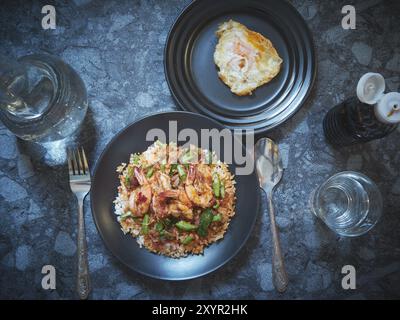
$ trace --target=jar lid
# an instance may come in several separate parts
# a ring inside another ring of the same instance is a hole
[[[389,92],[391,93],[384,94],[377,104],[376,104],[374,109],[376,117],[382,122],[389,124],[395,124],[400,123],[400,93],[396,92]]]
[[[364,103],[372,105],[377,103],[381,99],[385,89],[385,81],[382,75],[378,73],[365,73],[360,79],[357,86],[357,95],[359,100]]]

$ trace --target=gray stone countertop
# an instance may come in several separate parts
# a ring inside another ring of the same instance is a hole
[[[352,94],[360,76],[367,71],[380,72],[386,77],[388,90],[400,90],[400,30],[398,26],[400,1],[354,1],[357,12],[357,30],[343,30],[340,24],[342,18],[341,9],[347,1],[291,1],[306,20],[314,35],[318,62],[317,80],[309,100],[295,116],[267,135],[279,142],[286,170],[283,179],[275,194],[275,203],[283,250],[291,283],[286,293],[278,294],[274,290],[271,278],[271,237],[264,196],[262,210],[253,233],[245,247],[229,264],[208,276],[184,282],[168,282],[151,279],[129,271],[106,249],[92,220],[89,197],[85,201],[86,223],[93,299],[191,299],[195,298],[216,299],[319,299],[334,298],[347,299],[400,298],[400,131],[379,141],[337,150],[326,144],[322,131],[322,119],[330,108]],[[54,1],[57,12],[57,29],[43,31],[40,24],[43,1],[5,1],[0,8],[0,53],[16,57],[30,53],[43,52],[58,55],[78,71],[87,86],[89,97],[89,111],[82,131],[81,140],[89,153],[90,163],[95,163],[103,149],[113,136],[126,125],[138,118],[154,112],[176,110],[164,76],[163,49],[168,31],[179,13],[190,1],[107,1],[76,0],[72,1]],[[64,151],[54,146],[36,146],[17,139],[0,123],[0,299],[75,299],[77,218],[75,201],[69,191]],[[308,204],[310,193],[330,175],[345,170],[356,170],[368,175],[378,184],[384,199],[384,212],[381,220],[371,232],[358,238],[341,238],[330,231],[311,214]],[[57,272],[57,289],[46,291],[41,288],[42,265],[53,264]],[[356,290],[343,290],[341,269],[345,265],[353,265],[358,273]]]

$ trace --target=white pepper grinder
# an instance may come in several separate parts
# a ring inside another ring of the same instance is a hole
[[[328,142],[336,146],[347,146],[382,138],[388,135],[395,130],[400,120],[400,93],[394,92],[384,93],[385,89],[385,81],[382,75],[378,73],[366,73],[359,80],[356,91],[357,95],[348,99],[331,109],[324,118],[323,125],[324,133]]]

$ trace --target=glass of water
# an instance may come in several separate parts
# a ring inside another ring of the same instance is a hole
[[[331,177],[313,192],[311,199],[311,204],[312,212],[323,221],[331,229],[340,235],[353,237],[361,235],[369,231],[378,221],[381,215],[383,203],[381,194],[375,183],[369,178],[361,173],[349,171],[345,171],[336,174]]]
[[[45,142],[61,140],[69,136],[78,129],[85,116],[88,106],[86,89],[84,83],[74,69],[57,57],[46,54],[35,54],[22,57],[17,60],[13,60],[6,57],[0,56],[0,119],[9,130],[22,139],[38,142]]]

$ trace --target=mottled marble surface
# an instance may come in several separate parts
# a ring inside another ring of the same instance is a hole
[[[399,90],[400,56],[399,1],[354,1],[357,11],[357,30],[343,30],[340,25],[342,7],[347,1],[309,1],[294,0],[294,4],[305,18],[315,37],[319,67],[317,81],[309,100],[294,117],[268,135],[280,143],[286,169],[282,182],[276,192],[275,203],[283,250],[290,279],[290,286],[285,294],[276,294],[271,279],[271,238],[264,197],[262,211],[253,234],[243,250],[225,267],[200,279],[176,283],[150,279],[129,271],[107,251],[96,229],[91,216],[89,198],[85,201],[86,223],[92,286],[91,299],[144,299],[155,298],[172,299],[191,298],[312,299],[339,298],[343,299],[400,298],[400,131],[384,139],[358,146],[336,150],[326,144],[323,137],[321,123],[326,111],[341,100],[353,94],[357,79],[367,71],[379,71],[385,76],[389,90]],[[167,32],[180,11],[189,1],[107,1],[76,0],[72,1],[56,1],[57,29],[41,30],[41,7],[48,2],[6,1],[0,6],[0,53],[16,56],[37,52],[47,52],[60,56],[80,73],[88,89],[90,106],[80,138],[89,154],[91,164],[95,163],[104,147],[121,128],[137,118],[153,112],[176,109],[163,75],[163,50]],[[18,140],[0,123],[0,298],[75,299],[77,214],[75,203],[69,190],[64,152],[61,145],[36,146]],[[308,201],[311,191],[332,174],[347,169],[361,171],[376,181],[384,197],[384,213],[378,225],[366,235],[354,239],[338,237],[316,220],[309,210]],[[55,265],[57,272],[57,290],[47,292],[41,288],[41,267],[47,264]],[[341,287],[341,267],[347,264],[355,265],[357,272],[357,289],[345,291]]]

